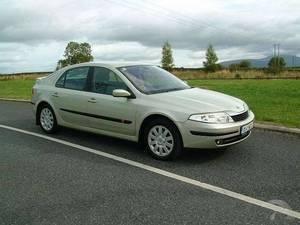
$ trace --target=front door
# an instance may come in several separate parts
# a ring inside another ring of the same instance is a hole
[[[126,85],[117,74],[106,68],[102,67],[93,67],[91,79],[91,88],[92,96],[88,103],[88,110],[91,115],[89,117],[91,127],[106,131],[128,135],[132,136],[135,135],[135,124],[136,108],[135,99],[128,98],[122,97],[113,97],[112,92],[116,89],[122,89],[126,90],[128,89]]]

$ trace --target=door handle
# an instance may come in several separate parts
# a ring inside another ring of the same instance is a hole
[[[56,92],[51,95],[54,97],[59,97],[58,92]]]
[[[95,98],[91,98],[87,101],[91,103],[96,103],[97,102]]]

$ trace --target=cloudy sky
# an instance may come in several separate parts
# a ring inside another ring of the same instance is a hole
[[[202,66],[206,48],[209,43],[213,44],[221,61],[244,58],[259,58],[272,54],[272,44],[280,43],[282,54],[300,55],[300,0],[292,0],[187,0],[183,1],[171,0],[88,0],[82,1],[64,0],[0,0],[0,73],[32,71],[50,71],[54,69],[58,60],[62,58],[65,47],[69,41],[89,42],[92,46],[95,61],[107,62],[138,61],[159,64],[161,55],[161,46],[166,39],[171,43],[176,66],[197,67]]]

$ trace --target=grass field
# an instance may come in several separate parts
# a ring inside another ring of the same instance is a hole
[[[10,80],[0,80],[0,98],[4,98],[21,99],[29,99],[31,98],[32,86],[34,85],[35,81],[36,80],[30,79],[14,79]]]
[[[292,127],[300,128],[300,80],[188,80],[190,85],[218,91],[240,98],[246,101],[256,116],[256,120],[274,123]],[[31,89],[35,81],[31,79],[16,79],[12,80],[4,80],[0,81],[0,97],[20,99],[30,99],[31,95]]]
[[[205,79],[283,79],[290,78],[294,79],[296,78],[300,79],[300,70],[285,70],[278,74],[268,73],[267,71],[263,70],[257,70],[251,69],[253,70],[235,71],[231,71],[226,69],[214,72],[215,73],[206,73],[205,71],[197,70],[189,70],[187,69],[182,71],[180,70],[175,70],[171,72],[183,80]]]
[[[300,128],[300,80],[190,80],[189,83],[192,86],[196,86],[218,91],[237,97],[247,102],[247,103],[255,114],[257,121],[263,121],[275,123],[291,127],[296,127]]]

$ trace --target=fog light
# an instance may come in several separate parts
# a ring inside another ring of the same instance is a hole
[[[221,140],[216,140],[216,144],[219,145],[220,145],[224,142]]]

